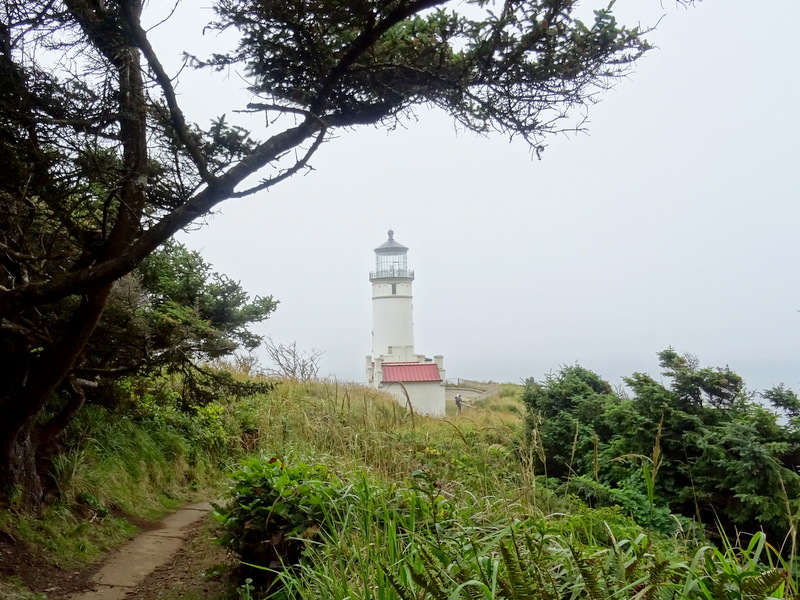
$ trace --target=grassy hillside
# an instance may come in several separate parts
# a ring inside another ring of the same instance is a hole
[[[476,402],[476,406],[481,409],[494,412],[507,413],[522,416],[524,415],[524,404],[522,400],[523,386],[518,384],[504,383],[506,384],[499,384],[497,394],[488,398]]]
[[[520,386],[501,386],[498,396],[482,401],[478,408],[441,421],[408,414],[388,396],[362,386],[329,382],[302,383],[283,381],[266,393],[216,399],[202,406],[183,407],[175,381],[129,382],[118,391],[127,399],[113,409],[91,406],[71,429],[62,453],[51,467],[53,489],[50,506],[39,515],[24,514],[11,507],[0,515],[0,531],[44,551],[49,561],[72,567],[95,558],[107,547],[130,535],[136,518],[153,517],[184,500],[228,494],[219,516],[226,528],[221,535],[231,549],[240,551],[251,544],[255,521],[247,511],[264,510],[259,518],[275,549],[285,551],[265,581],[253,570],[254,583],[239,582],[240,597],[261,597],[255,583],[280,579],[284,596],[294,598],[373,598],[404,600],[415,598],[734,598],[790,595],[783,565],[762,536],[746,539],[744,548],[711,549],[686,531],[668,539],[642,530],[618,508],[591,509],[572,497],[556,494],[538,472],[524,437]],[[27,598],[23,584],[6,576],[0,586],[2,598]],[[280,569],[280,560],[298,563],[292,570]]]

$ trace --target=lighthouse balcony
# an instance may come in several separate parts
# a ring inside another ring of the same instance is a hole
[[[386,278],[407,278],[414,279],[414,271],[411,269],[399,267],[387,267],[389,268],[379,269],[375,271],[370,271],[370,280]]]

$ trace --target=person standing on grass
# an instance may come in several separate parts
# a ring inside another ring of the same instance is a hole
[[[455,395],[455,402],[457,410],[457,414],[460,415],[462,411],[462,399],[460,394]]]

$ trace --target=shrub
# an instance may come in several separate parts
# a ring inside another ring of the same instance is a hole
[[[290,467],[277,457],[269,460],[251,459],[243,462],[241,468],[232,474],[232,498],[227,506],[215,505],[214,517],[223,525],[224,531],[218,542],[237,555],[244,564],[260,570],[247,572],[260,584],[269,587],[277,574],[284,568],[297,564],[306,545],[317,539],[321,527],[328,525],[336,512],[336,502],[343,490],[341,483],[330,474],[325,466],[319,465],[312,466],[301,463]]]

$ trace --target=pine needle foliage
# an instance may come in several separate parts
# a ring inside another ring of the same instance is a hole
[[[562,493],[573,494],[594,507],[619,505],[642,526],[668,535],[689,529],[692,519],[733,536],[736,531],[766,531],[772,539],[796,537],[800,482],[796,467],[800,458],[800,421],[791,419],[797,398],[787,389],[767,390],[761,395],[777,409],[771,410],[746,390],[742,378],[726,368],[701,368],[696,357],[678,355],[672,348],[658,353],[664,378],[661,382],[646,374],[635,373],[624,380],[628,390],[621,394],[597,374],[578,365],[567,366],[541,381],[528,380],[522,395],[526,408],[526,430],[529,446],[536,448],[532,468],[560,482]]]

